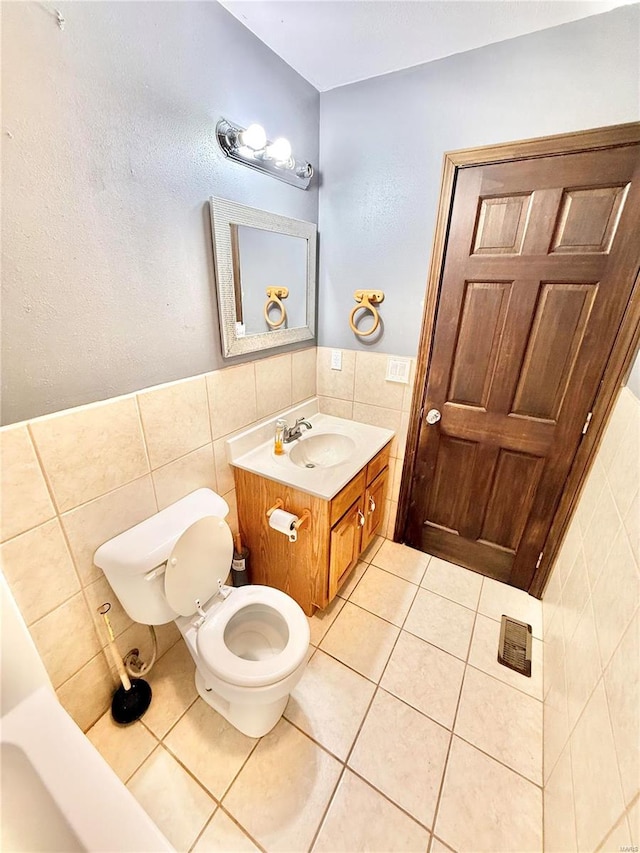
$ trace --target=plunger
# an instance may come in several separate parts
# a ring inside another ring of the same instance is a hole
[[[113,632],[108,615],[111,605],[108,601],[98,608],[98,612],[104,619],[107,629],[109,640],[108,646],[115,666],[122,683],[115,691],[112,698],[111,710],[112,716],[115,722],[122,725],[128,725],[139,719],[147,710],[151,702],[152,692],[150,685],[144,679],[138,678],[131,679],[127,673],[117,648]]]

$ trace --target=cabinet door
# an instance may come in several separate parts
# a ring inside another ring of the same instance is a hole
[[[355,564],[360,552],[361,532],[363,528],[362,522],[365,520],[360,500],[355,502],[338,523],[331,529],[330,544],[330,558],[328,598],[330,602],[335,596],[341,582]]]
[[[365,518],[365,524],[363,528],[362,535],[361,550],[365,549],[380,530],[384,516],[385,496],[389,469],[385,468],[367,488],[365,494],[364,508]]]

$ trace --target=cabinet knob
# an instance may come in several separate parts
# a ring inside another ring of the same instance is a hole
[[[374,512],[376,508],[376,504],[374,499],[373,496],[369,495],[369,512],[372,513]]]
[[[365,517],[361,510],[359,509],[358,508],[357,515],[357,522],[359,526],[364,526],[365,524]]]

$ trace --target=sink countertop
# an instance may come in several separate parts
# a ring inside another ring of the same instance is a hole
[[[333,416],[318,412],[317,398],[279,415],[275,415],[267,422],[244,432],[227,441],[227,454],[231,465],[254,473],[325,500],[331,500],[396,434],[391,430]],[[309,438],[322,434],[341,434],[354,440],[355,450],[347,461],[330,467],[317,467],[309,470],[290,461],[289,456],[292,448]],[[278,417],[284,417],[291,426],[297,417],[303,416],[311,422],[313,430],[303,430],[302,438],[285,445],[283,456],[276,456],[273,451],[274,440],[273,436],[275,421]],[[265,442],[265,434],[270,435]]]

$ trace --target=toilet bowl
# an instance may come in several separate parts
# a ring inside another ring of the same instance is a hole
[[[277,723],[286,706],[289,694],[302,675],[306,664],[310,636],[307,619],[299,605],[285,593],[271,587],[252,585],[235,588],[226,585],[233,549],[231,532],[224,519],[228,513],[228,504],[210,489],[200,489],[102,545],[94,555],[94,563],[102,569],[126,612],[136,621],[155,626],[174,620],[196,665],[196,687],[200,696],[239,730],[252,737],[263,736]]]

